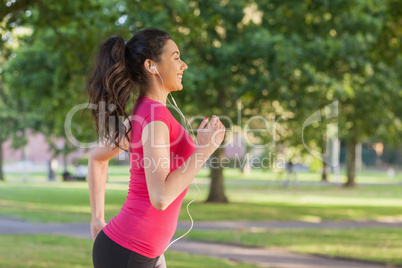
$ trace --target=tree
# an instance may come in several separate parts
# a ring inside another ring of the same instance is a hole
[[[354,143],[370,136],[392,137],[401,132],[400,109],[395,100],[399,97],[401,56],[399,43],[391,41],[400,38],[399,1],[296,1],[290,2],[238,0],[209,3],[202,1],[161,1],[157,0],[133,2],[93,1],[54,2],[45,4],[41,1],[31,1],[30,16],[22,19],[26,6],[13,13],[14,25],[25,25],[32,28],[33,34],[24,41],[25,48],[18,49],[16,58],[11,62],[9,70],[21,70],[17,76],[9,72],[10,85],[17,88],[28,83],[35,94],[23,92],[34,111],[41,110],[42,117],[41,130],[48,134],[63,135],[63,125],[66,112],[76,104],[87,101],[82,93],[89,56],[102,38],[117,33],[128,38],[139,29],[146,27],[161,27],[171,33],[181,49],[183,58],[190,67],[183,81],[186,94],[177,94],[177,99],[185,114],[198,116],[200,106],[212,114],[223,115],[237,123],[236,103],[239,98],[245,107],[242,111],[243,122],[257,113],[280,115],[287,112],[289,120],[281,123],[285,131],[281,135],[282,141],[300,145],[302,123],[309,115],[335,100],[339,101],[339,113],[340,136],[348,142],[348,148],[352,148]],[[208,202],[227,202],[223,185],[223,168],[211,170],[211,189]],[[88,139],[91,135],[84,129],[80,131],[78,125],[83,123],[76,121],[75,130]],[[349,182],[353,185],[352,165],[349,169]],[[319,145],[323,135],[316,135],[313,140]],[[10,7],[16,8],[18,3],[26,3],[30,1],[15,1]],[[221,158],[223,154],[221,149],[216,151],[215,156]],[[230,124],[223,120],[228,130]],[[379,100],[384,107],[377,106]]]
[[[222,115],[222,121],[230,131],[230,123],[237,123],[237,115],[236,104],[238,99],[242,99],[247,103],[256,99],[249,94],[251,82],[247,79],[252,76],[253,80],[252,92],[261,91],[265,88],[266,76],[258,75],[266,71],[263,65],[260,69],[261,61],[267,57],[264,50],[261,49],[264,45],[258,41],[265,38],[266,31],[258,22],[258,18],[254,21],[252,17],[252,7],[256,5],[249,1],[225,1],[217,2],[193,1],[189,3],[176,3],[166,2],[165,6],[171,19],[175,24],[184,51],[183,55],[188,57],[188,63],[193,72],[187,80],[188,95],[183,96],[182,102],[206,108],[213,114]],[[224,190],[222,164],[211,170],[211,179],[210,190],[207,202],[228,202]],[[224,149],[220,148],[213,154],[220,162],[223,156]],[[190,112],[194,109],[187,105],[186,110]],[[248,120],[246,115],[242,120]],[[245,115],[244,110],[241,115]]]
[[[108,29],[113,32],[118,13],[104,14],[100,11],[106,5],[100,5],[94,1],[84,2],[80,1],[45,3],[41,1],[26,1],[31,5],[19,5],[22,10],[13,5],[22,1],[10,5],[10,13],[5,16],[6,23],[11,30],[17,26],[29,29],[33,33],[18,40],[20,46],[14,49],[15,57],[9,60],[8,67],[4,69],[3,73],[12,97],[18,100],[20,104],[16,110],[22,116],[35,113],[37,120],[33,123],[24,125],[44,134],[53,152],[66,154],[77,149],[73,144],[66,142],[64,149],[56,148],[54,138],[65,137],[64,126],[66,115],[75,105],[86,102],[88,98],[83,94],[89,59],[96,45],[99,41],[99,37],[93,34],[82,35],[83,28],[90,33],[94,33],[102,29]],[[72,127],[75,137],[81,141],[90,141],[94,136],[88,127],[84,127],[78,114],[73,118]],[[7,18],[14,18],[12,24]]]
[[[0,69],[0,125],[2,126],[0,129],[0,180],[4,181],[5,179],[3,172],[3,156],[2,145],[7,139],[12,138],[12,147],[17,148],[24,146],[27,141],[24,135],[24,129],[26,125],[32,123],[36,116],[29,115],[25,117],[20,114],[19,107],[19,101],[13,94],[13,92],[4,81],[4,75],[9,59],[13,56],[12,52],[14,48],[8,41],[11,39],[20,39],[18,35],[12,33],[12,29],[19,22],[17,14],[21,14],[25,5],[19,3],[18,6],[13,5],[12,9],[13,13],[11,14],[7,12],[11,11],[3,8],[0,13],[0,65],[2,66]]]
[[[258,8],[264,12],[262,23],[273,38],[281,40],[276,48],[277,52],[269,63],[278,75],[280,81],[278,98],[283,106],[292,111],[300,128],[309,115],[335,100],[339,100],[339,136],[345,140],[348,148],[347,186],[354,186],[354,149],[358,141],[377,135],[379,130],[383,128],[390,130],[385,136],[393,137],[402,130],[396,100],[400,92],[399,67],[401,59],[400,50],[393,48],[391,58],[387,49],[387,58],[380,56],[376,51],[384,51],[379,41],[384,42],[383,33],[387,28],[387,36],[391,41],[399,38],[400,34],[396,30],[401,21],[389,19],[391,11],[399,10],[400,2],[392,1],[385,2],[379,1],[295,1],[291,3],[270,2],[258,1]],[[317,141],[322,140],[322,134],[315,136]],[[297,130],[299,143],[301,131]],[[394,58],[394,63],[388,60]],[[281,53],[285,49],[288,53]],[[394,31],[388,29],[393,27]]]

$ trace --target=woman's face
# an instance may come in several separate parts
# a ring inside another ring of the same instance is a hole
[[[182,81],[183,73],[188,67],[180,58],[180,52],[175,42],[169,39],[164,46],[164,51],[161,57],[161,61],[155,64],[155,66],[162,77],[164,84],[166,93],[174,91],[179,91],[183,89]],[[158,80],[159,76],[156,74]]]

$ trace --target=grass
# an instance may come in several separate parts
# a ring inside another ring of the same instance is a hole
[[[253,171],[248,177],[244,177],[236,170],[229,169],[225,171],[225,184],[226,194],[231,202],[227,204],[211,204],[196,202],[189,207],[195,221],[246,220],[298,220],[305,221],[338,220],[402,220],[402,208],[401,187],[393,185],[377,186],[373,184],[387,179],[368,174],[360,180],[369,183],[350,189],[318,183],[319,177],[307,173],[299,176],[299,180],[308,183],[302,184],[297,188],[291,186],[284,189],[274,173],[258,171]],[[297,252],[312,253],[379,261],[391,264],[402,264],[401,258],[398,254],[402,249],[402,230],[387,228],[349,230],[271,230],[261,229],[225,231],[191,231],[189,237],[193,239],[203,239],[207,237],[216,241],[268,247],[278,247]],[[90,212],[87,183],[83,182],[66,182],[40,183],[47,180],[39,175],[30,183],[0,182],[0,216],[4,216],[36,222],[90,222]],[[7,235],[0,238],[0,267],[90,267],[90,254],[92,242],[90,240],[58,236],[34,235]],[[111,167],[110,182],[107,186],[105,212],[107,221],[118,213],[127,195],[128,178],[123,167]],[[228,262],[187,254],[170,251],[167,253],[168,267],[254,267],[244,265],[232,266]],[[196,180],[201,190],[201,201],[206,199],[209,185],[208,170],[201,170]],[[184,206],[197,194],[192,185],[183,204],[179,220],[189,220]],[[399,174],[393,182],[402,181]]]
[[[190,206],[190,210],[195,220],[200,221],[210,220],[214,221],[225,220],[295,220],[310,221],[333,220],[402,219],[402,199],[400,195],[400,187],[390,186],[373,186],[367,185],[349,189],[339,187],[320,185],[301,186],[297,188],[291,187],[284,189],[280,186],[261,181],[250,182],[246,180],[235,179],[226,181],[226,191],[231,204],[209,204],[201,202],[196,202]],[[90,218],[90,211],[87,184],[83,182],[53,183],[0,183],[0,216],[4,216],[36,222],[87,222]],[[107,221],[118,213],[127,196],[127,184],[107,183],[105,212]],[[206,200],[209,185],[207,181],[199,178],[198,183],[202,193],[200,200]],[[197,195],[195,189],[192,185],[183,205],[184,206]],[[189,220],[188,215],[183,207],[180,216],[180,220]]]
[[[92,267],[92,241],[88,239],[49,235],[2,235],[0,241],[0,267],[17,268],[52,267],[67,268],[73,267],[77,268]],[[236,264],[227,260],[216,259],[198,255],[177,252],[168,250],[165,254],[168,267],[173,268],[202,268],[206,267],[233,268],[256,268],[256,266],[245,264]]]
[[[250,182],[253,181],[263,181],[280,182],[286,177],[284,173],[273,172],[273,171],[266,169],[255,169],[251,170],[251,173],[246,176],[242,174],[239,169],[228,168],[224,169],[225,180],[246,180]],[[388,178],[386,171],[379,170],[375,171],[368,170],[358,173],[355,179],[356,183],[379,184],[393,184],[398,183],[402,184],[402,173],[398,170],[393,178]],[[130,175],[129,171],[131,167],[122,165],[124,166],[109,166],[108,172],[109,176],[109,181],[114,182],[118,181],[121,182],[125,182],[129,180]],[[298,180],[302,182],[319,182],[321,178],[320,172],[300,171],[297,174]],[[36,171],[34,172],[29,172],[28,177],[28,182],[47,182],[47,171]],[[23,172],[13,172],[5,174],[6,180],[9,182],[23,182]],[[204,168],[200,170],[197,176],[199,178],[209,178],[209,169]],[[60,181],[63,171],[62,167],[59,167],[57,174],[57,180]],[[341,173],[340,183],[344,183],[346,180],[346,174],[344,170]],[[334,181],[333,175],[329,174],[327,179],[330,181]],[[68,170],[74,173],[75,168],[69,165]]]
[[[10,183],[0,184],[0,215],[35,222],[86,222],[90,220],[90,211],[87,184],[75,182],[73,183],[40,183],[30,184]],[[127,191],[123,189],[120,185],[108,185],[107,195],[106,200],[105,211],[109,218],[118,213],[125,199]]]
[[[324,229],[274,230],[256,228],[255,229],[208,231],[204,231],[194,230],[188,234],[187,239],[201,240],[208,241],[230,243],[271,248],[280,248],[299,253],[318,254],[339,257],[351,258],[369,261],[373,261],[396,265],[402,265],[402,230],[398,228],[377,228],[341,229],[335,229],[328,230]]]
[[[279,172],[274,172],[270,170],[264,169],[257,169],[251,170],[250,174],[246,175],[246,176],[242,174],[239,169],[228,168],[224,170],[224,175],[226,179],[233,180],[246,180],[250,181],[254,180],[265,181],[281,181],[286,178],[286,174]],[[355,179],[356,183],[379,184],[389,184],[402,183],[402,173],[397,172],[394,178],[388,178],[385,171],[364,171],[357,174]],[[319,172],[301,171],[297,171],[297,179],[301,182],[319,182],[321,179],[321,175]],[[198,175],[198,176],[207,178],[209,174],[209,169],[202,169]],[[341,171],[340,183],[346,183],[346,175],[345,171]],[[334,182],[334,177],[330,174],[328,174],[328,179],[330,182]]]

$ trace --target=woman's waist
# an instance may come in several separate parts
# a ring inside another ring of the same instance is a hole
[[[120,212],[111,220],[113,227],[118,229],[122,231],[127,234],[135,232],[136,230],[140,230],[144,231],[144,229],[153,230],[152,232],[174,232],[176,228],[180,207],[173,207],[168,211],[160,211],[156,209],[149,203],[146,207],[138,202],[133,202],[128,205],[125,203],[122,208]],[[139,206],[135,206],[136,203]]]

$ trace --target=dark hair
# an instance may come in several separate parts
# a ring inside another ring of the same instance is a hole
[[[148,81],[148,77],[144,65],[145,60],[149,59],[159,63],[165,45],[167,41],[172,39],[170,35],[162,30],[154,29],[144,29],[139,31],[127,42],[119,35],[113,36],[106,40],[100,47],[95,61],[95,65],[92,73],[87,80],[86,90],[89,96],[89,104],[96,104],[95,109],[91,109],[91,116],[95,119],[97,139],[101,139],[106,138],[110,143],[119,146],[119,142],[125,137],[129,140],[128,135],[131,129],[131,122],[127,128],[122,122],[129,117],[125,110],[132,93],[143,95],[147,89]],[[109,117],[115,118],[118,125],[117,130],[113,124],[109,124]],[[99,119],[101,115],[105,118],[103,124],[103,118],[100,126]],[[100,109],[102,105],[105,109]]]

